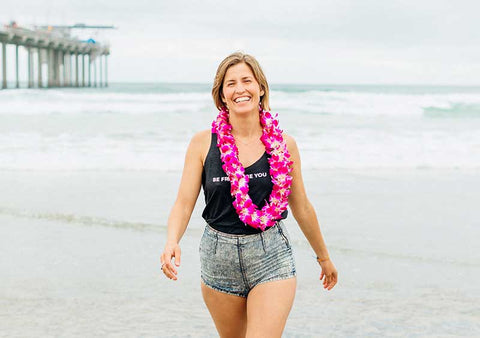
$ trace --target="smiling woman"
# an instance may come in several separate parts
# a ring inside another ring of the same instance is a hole
[[[212,95],[219,112],[210,130],[197,133],[193,138],[187,151],[180,188],[168,221],[167,243],[161,257],[161,267],[166,277],[176,281],[181,252],[179,242],[185,231],[200,191],[203,186],[206,205],[202,215],[207,223],[200,244],[201,284],[203,297],[221,337],[281,337],[294,299],[296,288],[296,267],[289,235],[283,221],[288,215],[287,206],[291,209],[294,216],[315,252],[322,271],[320,276],[325,289],[331,290],[337,282],[337,271],[329,256],[314,209],[306,195],[300,170],[300,156],[294,139],[282,132],[278,125],[278,120],[270,114],[268,84],[259,64],[251,55],[234,53],[223,60],[219,65],[212,90]]]

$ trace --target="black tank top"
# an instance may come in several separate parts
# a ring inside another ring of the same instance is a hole
[[[205,160],[202,175],[202,185],[204,192],[206,205],[204,210],[202,216],[209,225],[215,229],[222,232],[232,234],[252,234],[261,232],[261,231],[243,223],[240,219],[232,204],[233,198],[230,192],[231,186],[227,175],[223,169],[219,150],[217,146],[217,134],[212,133],[210,148]],[[269,172],[270,167],[268,161],[269,155],[265,152],[260,159],[251,165],[245,168],[245,174],[249,176],[249,194],[254,204],[261,208],[264,206],[270,195],[273,188],[273,184]],[[280,219],[285,219],[289,213],[286,209],[282,214]]]

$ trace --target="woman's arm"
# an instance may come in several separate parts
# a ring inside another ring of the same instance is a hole
[[[193,137],[188,147],[185,158],[184,168],[176,200],[169,215],[167,230],[167,240],[164,251],[161,256],[161,260],[163,267],[162,269],[167,277],[177,281],[177,271],[175,267],[170,261],[174,258],[175,265],[179,267],[181,252],[179,243],[186,229],[198,197],[200,191],[204,157],[210,140],[210,131],[206,130],[198,133]]]
[[[285,135],[288,150],[290,154],[293,165],[291,174],[292,178],[291,193],[289,197],[289,205],[293,215],[318,258],[318,261],[322,268],[321,279],[325,276],[324,283],[324,288],[331,289],[337,282],[337,271],[331,260],[324,240],[320,228],[316,213],[312,205],[307,197],[301,172],[301,165],[300,156],[297,145],[293,137]]]

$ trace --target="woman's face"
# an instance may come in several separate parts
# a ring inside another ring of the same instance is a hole
[[[248,65],[244,63],[239,63],[227,69],[223,83],[222,100],[226,105],[230,113],[234,113],[243,114],[252,112],[258,112],[258,107],[260,100],[260,96],[264,95],[264,91],[260,90],[260,86],[253,74],[253,73]]]

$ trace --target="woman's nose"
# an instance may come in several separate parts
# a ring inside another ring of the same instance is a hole
[[[237,93],[241,93],[245,91],[245,86],[244,88],[243,84],[240,83],[236,86],[235,90]]]

